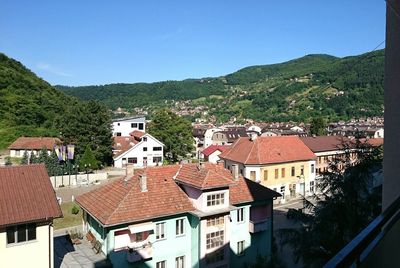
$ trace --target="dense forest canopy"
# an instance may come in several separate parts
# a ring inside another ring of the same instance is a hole
[[[55,86],[62,91],[84,100],[99,100],[113,110],[120,107],[131,111],[135,108],[146,108],[151,112],[160,108],[174,108],[176,101],[187,101],[185,105],[194,108],[200,106],[206,107],[202,112],[193,116],[215,116],[221,122],[227,121],[230,117],[234,116],[239,119],[252,119],[262,121],[310,121],[312,117],[323,116],[329,121],[357,117],[383,115],[383,88],[384,66],[384,50],[380,50],[356,56],[338,58],[333,56],[321,54],[308,55],[301,58],[278,64],[253,66],[242,69],[229,75],[213,78],[191,79],[180,81],[167,81],[154,83],[112,84],[101,86],[91,86],[77,87]]]

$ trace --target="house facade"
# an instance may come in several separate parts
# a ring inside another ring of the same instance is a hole
[[[219,156],[223,151],[227,150],[230,146],[231,145],[211,145],[205,149],[201,152],[200,159],[216,164],[217,163],[220,161],[220,157]]]
[[[265,186],[278,192],[281,194],[280,202],[285,202],[291,198],[301,195],[310,195],[315,191],[316,165],[316,155],[300,140],[298,136],[289,136],[261,137],[254,136],[250,138],[242,138],[238,140],[226,151],[219,156],[224,162],[225,168],[232,170],[237,168],[240,174],[249,179],[260,183]]]
[[[134,167],[141,167],[162,165],[163,161],[163,157],[164,144],[149,134],[138,131],[132,131],[130,136],[125,137],[121,136],[114,137],[114,143],[113,150],[114,154],[113,158],[114,162],[114,166],[120,168],[130,165]]]
[[[44,165],[30,165],[26,166],[6,167],[0,167],[0,211],[0,267],[47,267],[51,268],[54,266],[53,245],[53,230],[52,223],[53,219],[61,217],[62,213],[57,201]]]
[[[146,130],[146,120],[144,116],[132,116],[134,117],[129,117],[117,119],[114,119],[112,123],[112,132],[113,136],[129,136],[129,134],[133,131],[137,130],[143,132],[147,131]]]
[[[51,137],[20,137],[9,146],[8,148],[10,152],[10,157],[22,158],[26,151],[29,158],[32,153],[37,156],[44,147],[50,155],[53,150],[54,146],[61,144],[60,139]]]
[[[78,197],[77,201],[84,211],[84,229],[91,232],[102,245],[102,250],[116,267],[242,267],[255,261],[257,256],[269,257],[271,253],[272,225],[272,199],[280,194],[231,172],[218,165],[207,163],[198,165],[194,164],[176,165],[148,168],[137,171],[133,177],[116,181]]]

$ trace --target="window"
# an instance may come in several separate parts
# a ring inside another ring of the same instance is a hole
[[[281,177],[284,178],[285,178],[285,168],[282,168],[281,171]]]
[[[312,192],[313,194],[314,190],[314,181],[310,181],[310,192]]]
[[[277,169],[275,169],[275,179],[278,179],[279,174],[279,170]]]
[[[218,262],[224,260],[224,249],[221,249],[214,252],[207,254],[206,255],[206,263],[209,264]]]
[[[156,263],[156,268],[166,268],[166,261],[164,260],[165,261],[160,261]]]
[[[256,177],[256,171],[250,171],[250,179],[254,181],[255,181]]]
[[[295,175],[295,169],[294,165],[291,169],[291,176],[294,177]]]
[[[144,137],[143,136],[142,141],[146,142],[147,141],[147,137]]]
[[[120,126],[120,123],[117,123],[117,126]]]
[[[158,163],[162,162],[162,157],[153,157],[153,163]]]
[[[37,239],[36,238],[36,224],[23,224],[25,225],[21,225],[9,227],[6,228],[7,236],[7,244],[11,244],[25,242],[33,240]]]
[[[175,267],[178,268],[184,268],[185,266],[185,256],[179,256],[181,257],[177,257],[175,260]]]
[[[143,123],[139,123],[139,130],[143,130],[144,128],[144,124]]]
[[[237,242],[237,255],[238,255],[240,256],[244,254],[244,242],[246,241],[241,241]]]
[[[161,223],[156,224],[156,238],[157,240],[164,239],[165,237],[165,222]]]
[[[241,208],[237,210],[237,222],[240,223],[238,222],[243,222],[244,220],[244,208]]]
[[[207,227],[214,226],[223,225],[224,223],[224,216],[219,216],[221,217],[217,217],[209,218],[207,220]]]
[[[143,157],[143,165],[146,166],[147,166],[147,157]]]
[[[15,156],[20,156],[20,150],[15,150]]]
[[[315,171],[315,165],[313,164],[311,164],[311,173],[314,173]]]
[[[300,175],[304,175],[304,165],[301,166]]]
[[[137,128],[137,123],[131,123],[131,128]]]
[[[207,206],[215,206],[224,204],[224,193],[220,193],[218,194],[211,194],[207,196]]]
[[[137,157],[132,157],[134,158],[128,158],[128,163],[133,164],[137,164]]]
[[[121,136],[121,132],[116,132],[116,136]]]
[[[143,233],[136,233],[135,236],[135,241],[140,242],[138,241],[143,241],[144,240],[143,237]]]
[[[264,179],[264,180],[268,180],[268,170],[264,170],[263,174],[264,172],[264,177],[263,175]]]
[[[162,151],[162,147],[161,146],[159,147],[153,147],[153,151]]]
[[[177,236],[182,235],[183,235],[185,231],[184,224],[184,219],[179,219],[177,220],[176,221],[176,234]]]
[[[143,147],[143,151],[147,151],[147,147]]]
[[[221,231],[211,232],[213,233],[208,233],[206,236],[206,248],[209,249],[217,247],[222,246],[224,241],[224,232],[222,229]]]

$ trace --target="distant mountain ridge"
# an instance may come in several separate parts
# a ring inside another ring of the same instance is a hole
[[[347,119],[352,117],[375,116],[383,116],[383,88],[384,66],[384,50],[380,50],[360,55],[341,58],[323,54],[314,54],[278,64],[252,66],[241,69],[236,72],[224,76],[198,79],[190,79],[179,81],[165,81],[153,83],[113,84],[98,86],[86,86],[78,87],[56,86],[61,91],[84,100],[98,100],[104,103],[112,110],[121,107],[131,111],[135,108],[151,111],[163,107],[172,108],[177,112],[190,117],[201,117],[225,122],[234,116],[239,122],[245,119],[252,119],[262,121],[307,121],[316,116],[324,116],[330,120]]]

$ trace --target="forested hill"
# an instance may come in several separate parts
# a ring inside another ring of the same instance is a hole
[[[219,121],[223,122],[234,116],[239,120],[250,118],[257,120],[282,121],[306,121],[315,116],[326,116],[329,120],[346,119],[351,117],[374,116],[379,116],[383,114],[383,87],[384,65],[384,51],[380,50],[360,55],[342,58],[319,54],[310,55],[283,63],[248,67],[228,75],[214,78],[191,79],[180,81],[168,81],[153,83],[115,84],[100,86],[68,87],[62,86],[55,86],[66,93],[85,100],[99,100],[106,104],[111,110],[121,107],[131,111],[135,108],[151,111],[160,107],[170,107],[185,114],[189,113],[193,117],[215,117]]]
[[[59,134],[54,125],[54,119],[66,106],[71,105],[78,101],[55,89],[45,81],[39,78],[19,62],[8,57],[0,52],[0,144],[0,148],[4,148],[7,146],[19,136],[58,136]]]

